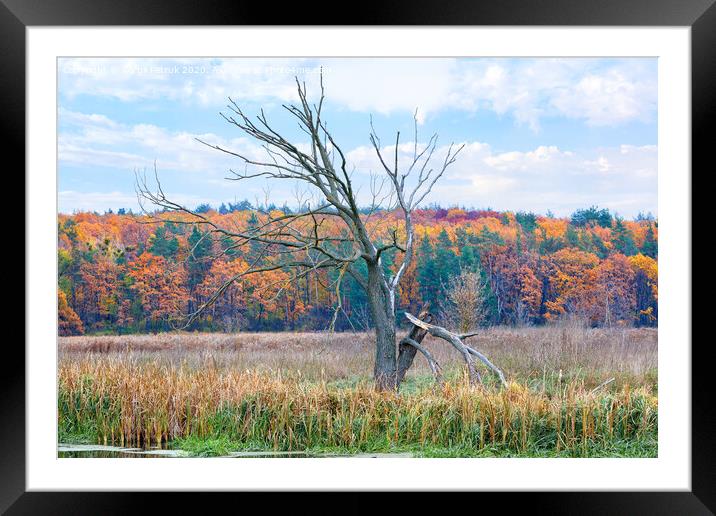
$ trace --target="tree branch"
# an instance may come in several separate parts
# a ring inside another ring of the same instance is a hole
[[[479,374],[474,368],[474,363],[471,357],[475,356],[479,359],[491,370],[497,375],[503,387],[508,386],[504,376],[500,369],[489,361],[484,355],[463,343],[459,335],[448,330],[442,327],[426,323],[406,311],[405,316],[411,323],[425,330],[432,335],[447,341],[455,347],[463,356],[468,368],[471,383],[475,383],[475,381],[481,381]]]

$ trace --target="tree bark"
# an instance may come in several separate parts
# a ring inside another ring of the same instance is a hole
[[[438,384],[440,386],[443,382],[442,371],[440,366],[427,349],[417,342],[409,337],[406,337],[401,340],[401,344],[408,344],[415,348],[423,354],[428,362]],[[400,386],[400,381],[398,386]]]
[[[376,352],[374,370],[374,379],[377,390],[397,390],[397,373],[396,360],[397,356],[395,327],[396,323],[393,305],[386,290],[380,263],[368,263],[368,303],[375,328],[376,342]]]
[[[401,340],[399,346],[399,350],[397,366],[397,387],[399,387],[412,364],[418,350],[415,346],[410,345],[407,341]],[[428,331],[413,324],[411,331],[406,338],[421,344]],[[429,304],[425,304],[421,310],[418,317],[419,319],[428,323],[432,322],[432,316],[429,312]]]

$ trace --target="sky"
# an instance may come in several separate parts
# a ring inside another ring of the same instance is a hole
[[[61,213],[139,208],[135,188],[136,172],[152,174],[155,163],[166,196],[188,207],[239,201],[295,205],[296,185],[285,181],[228,181],[229,169],[245,171],[239,160],[199,143],[196,138],[257,158],[266,157],[259,145],[221,117],[230,97],[248,116],[263,112],[274,127],[298,145],[309,143],[283,105],[297,102],[296,77],[307,85],[309,99],[317,99],[321,69],[326,97],[323,114],[331,133],[348,158],[361,205],[370,203],[370,178],[381,170],[369,140],[371,119],[386,152],[393,153],[396,131],[401,131],[400,166],[404,166],[413,148],[416,115],[419,147],[437,132],[436,166],[451,143],[465,145],[456,162],[448,169],[423,204],[568,215],[579,209],[595,205],[631,219],[640,213],[657,215],[657,62],[655,58],[281,58],[106,58],[61,58],[58,63],[58,202]]]

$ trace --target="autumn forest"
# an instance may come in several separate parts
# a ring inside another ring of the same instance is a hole
[[[364,292],[350,276],[334,269],[317,269],[297,279],[281,268],[241,277],[187,325],[188,316],[198,311],[222,285],[263,258],[260,242],[234,248],[231,241],[168,213],[135,214],[121,210],[102,214],[83,212],[58,216],[59,328],[60,335],[145,333],[178,329],[214,331],[369,330],[371,323]],[[416,258],[400,284],[398,310],[416,313],[427,301],[436,313],[454,313],[447,304],[457,301],[449,292],[455,289],[456,278],[474,277],[479,291],[479,325],[542,325],[572,316],[593,327],[657,326],[657,256],[658,222],[649,214],[628,221],[598,207],[576,210],[569,218],[487,210],[446,209],[435,206],[415,211]],[[203,204],[196,212],[222,226],[248,231],[289,208],[254,208],[246,201],[214,208]],[[386,238],[400,225],[399,213],[378,211],[364,214],[377,239]],[[399,249],[384,254],[383,267],[392,267]],[[280,265],[280,255],[269,258]]]

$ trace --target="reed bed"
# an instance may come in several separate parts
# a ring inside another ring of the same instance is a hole
[[[200,368],[209,360],[220,369],[270,371],[280,371],[286,376],[299,373],[306,379],[346,382],[371,377],[374,357],[374,336],[369,333],[285,333],[241,333],[237,334],[171,333],[147,335],[63,337],[59,340],[59,361],[72,361],[86,356],[122,358],[130,354],[140,361],[172,365],[187,364]],[[486,329],[468,341],[503,369],[509,378],[529,386],[533,389],[556,388],[558,380],[584,382],[586,388],[593,388],[609,378],[615,378],[614,386],[621,388],[627,385],[638,387],[646,385],[657,388],[657,330],[649,328],[591,329],[572,322],[558,326],[517,328],[497,327]],[[459,375],[463,368],[462,358],[446,342],[428,336],[423,342],[449,375]],[[409,379],[421,379],[431,374],[426,362],[419,355],[408,375]]]
[[[59,366],[58,420],[60,429],[68,434],[92,436],[98,443],[139,446],[161,445],[179,439],[227,438],[241,447],[287,451],[337,447],[354,451],[389,451],[411,446],[454,448],[473,451],[490,450],[503,455],[533,456],[537,455],[582,456],[602,455],[618,442],[651,442],[646,455],[654,456],[657,430],[657,399],[651,386],[644,384],[638,387],[608,385],[595,390],[586,385],[584,379],[563,380],[561,375],[553,389],[539,388],[511,381],[507,389],[469,385],[464,377],[458,374],[442,387],[429,386],[404,394],[376,392],[367,381],[359,381],[348,388],[339,386],[324,376],[310,379],[295,369],[289,375],[280,368],[258,370],[227,367],[208,355],[192,360],[149,360],[146,353],[64,353]]]

